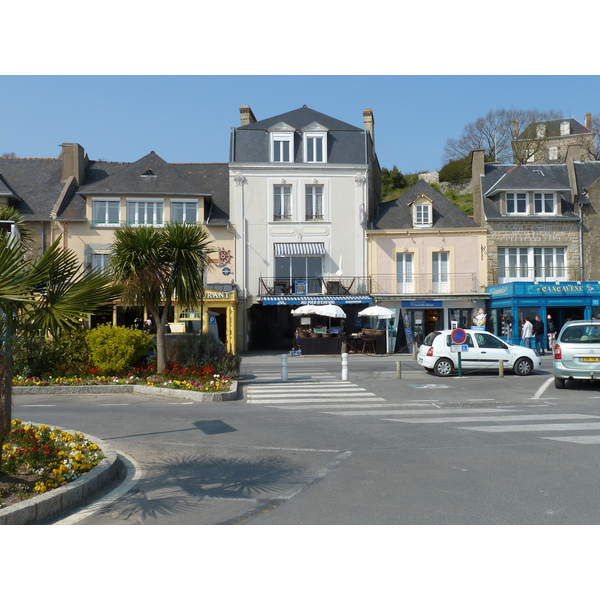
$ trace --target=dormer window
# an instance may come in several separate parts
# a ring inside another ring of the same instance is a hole
[[[432,203],[427,197],[422,197],[413,204],[413,226],[416,228],[432,227]]]
[[[292,162],[292,153],[293,141],[292,134],[272,134],[272,162]]]
[[[309,163],[320,163],[327,162],[327,130],[322,126],[315,122],[304,128],[303,129],[303,161]]]
[[[270,162],[286,162],[294,162],[294,135],[295,129],[285,123],[281,122],[269,129],[270,141]]]
[[[570,135],[571,131],[570,130],[570,124],[568,121],[564,121],[560,123],[560,134],[561,136],[565,136]]]

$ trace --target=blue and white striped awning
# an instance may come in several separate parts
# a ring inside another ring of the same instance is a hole
[[[325,250],[323,242],[307,243],[301,242],[303,243],[275,243],[275,257],[286,256],[325,255]]]
[[[280,295],[278,296],[263,296],[258,299],[264,305],[299,305],[308,304],[315,305],[336,304],[341,305],[364,304],[369,304],[374,301],[369,295],[355,295],[333,296],[329,295],[323,296],[285,295]]]

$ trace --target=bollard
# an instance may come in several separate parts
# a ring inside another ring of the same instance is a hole
[[[281,357],[281,380],[285,382],[288,380],[288,358],[286,354],[282,354]]]
[[[401,362],[399,361],[398,360],[396,364],[397,370],[397,378],[400,379],[402,378],[402,372],[401,374],[402,369],[401,368]]]
[[[499,362],[499,377],[504,377],[504,362],[505,361],[501,360]]]
[[[417,360],[418,350],[418,346],[416,342],[414,342],[413,345],[413,359]]]
[[[341,354],[342,362],[342,381],[347,381],[348,379],[348,353],[346,352]]]

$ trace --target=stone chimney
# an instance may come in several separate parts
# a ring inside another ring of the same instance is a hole
[[[592,126],[592,115],[589,111],[585,116],[585,120],[584,124],[586,128],[591,130]]]
[[[472,152],[472,184],[474,220],[479,227],[483,227],[485,219],[484,218],[483,199],[482,188],[482,177],[485,171],[485,157],[483,149],[477,149]]]
[[[74,177],[78,186],[82,183],[85,175],[85,171],[88,162],[88,158],[82,146],[76,143],[63,143],[61,156],[62,162],[62,181],[67,181],[70,177]]]
[[[512,123],[513,127],[513,129],[512,133],[513,139],[517,139],[519,134],[519,129],[518,120],[516,119],[514,119]]]
[[[371,108],[367,108],[363,110],[364,129],[369,132],[373,144],[374,146],[374,121],[373,112]]]
[[[239,111],[240,109],[240,126],[244,126],[256,122],[256,119],[249,105],[241,105]]]
[[[572,196],[573,201],[575,201],[577,197],[577,192],[578,188],[576,178],[576,174],[574,164],[575,161],[581,161],[583,150],[582,146],[578,144],[568,145],[565,162],[567,169]]]

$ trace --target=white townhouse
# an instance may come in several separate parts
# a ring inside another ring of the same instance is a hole
[[[366,231],[380,197],[380,171],[374,147],[374,122],[371,108],[363,110],[363,128],[353,126],[304,106],[283,114],[257,121],[249,106],[240,106],[240,126],[231,130],[229,173],[231,222],[235,228],[235,280],[240,300],[238,348],[243,349],[290,347],[295,322],[290,311],[302,304],[339,304],[347,315],[348,332],[359,325],[355,314],[371,302],[367,287]]]

